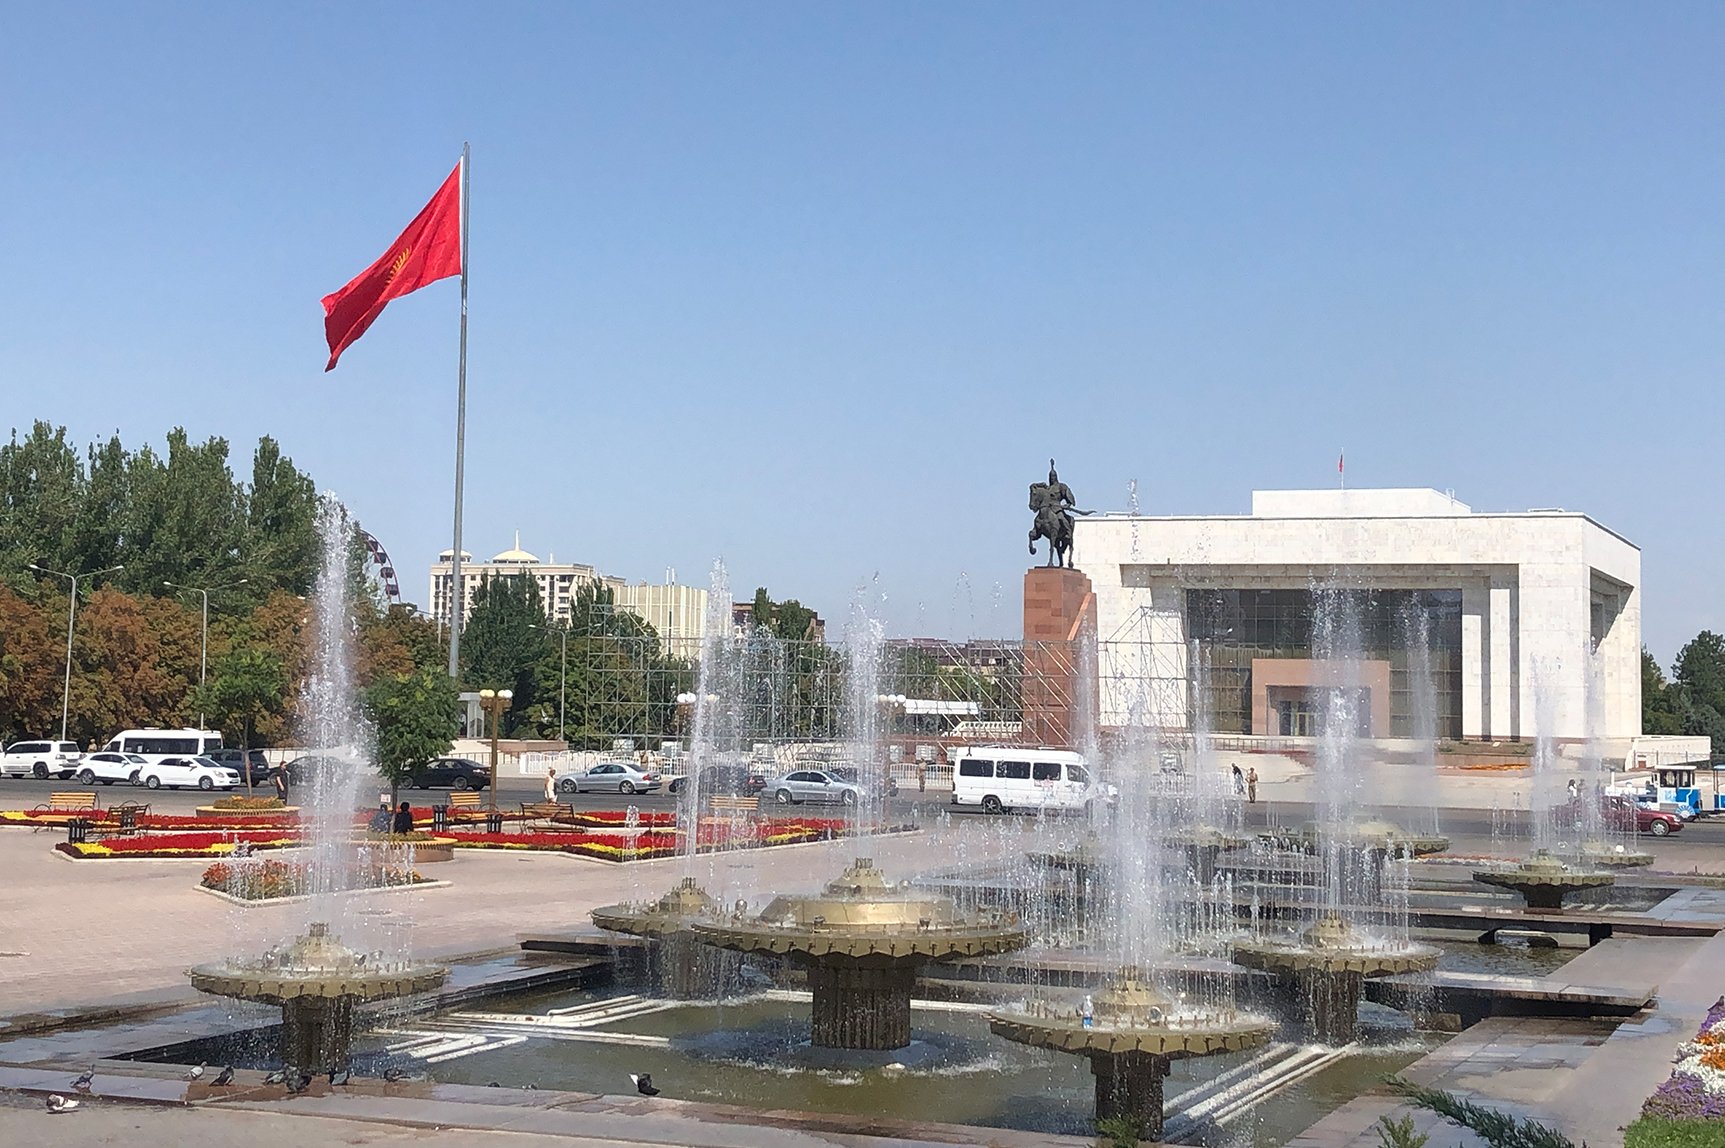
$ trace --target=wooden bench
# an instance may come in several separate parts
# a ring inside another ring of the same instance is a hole
[[[109,808],[108,812],[114,819],[114,827],[105,832],[104,836],[126,836],[144,833],[142,818],[149,814],[150,804],[127,800]]]
[[[473,820],[484,815],[480,792],[472,791],[455,791],[450,794],[447,804],[450,822]]]
[[[575,813],[573,804],[540,801],[542,802],[520,802],[521,816],[525,827],[533,828],[546,828],[560,825],[566,827],[574,824]]]
[[[34,807],[31,813],[62,814],[76,814],[80,813],[99,814],[100,810],[97,793],[93,791],[64,791],[50,793],[48,801]],[[39,829],[52,826],[54,822],[42,822],[35,827]]]
[[[715,795],[710,800],[711,808],[715,811],[757,811],[761,805],[758,797],[732,795]]]

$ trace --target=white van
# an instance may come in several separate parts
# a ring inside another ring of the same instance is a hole
[[[1081,754],[1065,750],[1003,746],[954,748],[948,755],[953,767],[953,805],[979,806],[988,814],[1018,809],[1051,810],[1082,810],[1097,802],[1111,803],[1119,796],[1116,787],[1095,782]]]
[[[104,751],[140,755],[150,764],[158,764],[168,758],[190,758],[223,748],[222,735],[216,731],[193,729],[146,729],[125,730],[111,738],[103,747]]]

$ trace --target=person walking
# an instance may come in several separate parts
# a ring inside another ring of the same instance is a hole
[[[557,775],[555,769],[548,769],[545,779],[544,790],[544,800],[548,803],[553,803],[557,800],[556,793],[556,785]]]
[[[1244,794],[1246,790],[1245,779],[1241,769],[1237,763],[1234,763],[1231,768],[1233,786],[1235,795],[1239,796]]]
[[[414,832],[414,825],[410,802],[402,801],[394,818],[392,829],[393,834],[410,834]]]
[[[1246,775],[1246,783],[1248,799],[1248,803],[1255,803],[1258,780],[1258,775],[1254,765],[1248,771]]]
[[[286,770],[282,769],[277,771],[273,779],[273,783],[277,798],[285,804],[288,796],[288,783]]]
[[[916,769],[916,773],[919,793],[926,793],[927,770],[926,763],[918,761]]]

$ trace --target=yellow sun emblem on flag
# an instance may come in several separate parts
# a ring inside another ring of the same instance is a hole
[[[406,246],[400,251],[392,262],[386,277],[386,282],[392,282],[401,272],[410,258],[413,250],[412,246]]]

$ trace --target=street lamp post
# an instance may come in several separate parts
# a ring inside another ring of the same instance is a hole
[[[124,569],[123,564],[97,571],[78,574],[69,574],[45,568],[31,562],[28,567],[39,572],[67,579],[71,585],[68,619],[68,634],[66,663],[63,690],[62,723],[59,740],[64,741],[67,737],[69,706],[69,690],[73,650],[73,638],[78,580],[91,579],[101,574],[114,572]]]
[[[565,740],[565,718],[567,651],[568,627],[564,626],[559,631],[561,642],[560,670],[559,711],[559,740]],[[533,625],[528,628],[539,630],[543,630],[548,627]]]
[[[481,705],[486,712],[490,735],[490,760],[488,786],[490,798],[490,808],[494,814],[496,809],[497,774],[501,717],[512,699],[512,691],[484,688],[479,691]]]
[[[163,586],[180,590],[199,593],[202,597],[202,636],[200,666],[200,700],[201,702],[207,677],[207,651],[209,595],[213,590],[218,590],[246,584],[250,579],[240,579],[235,582],[207,588],[187,586],[164,580]],[[200,709],[199,722],[199,729],[204,728],[205,714]]]

